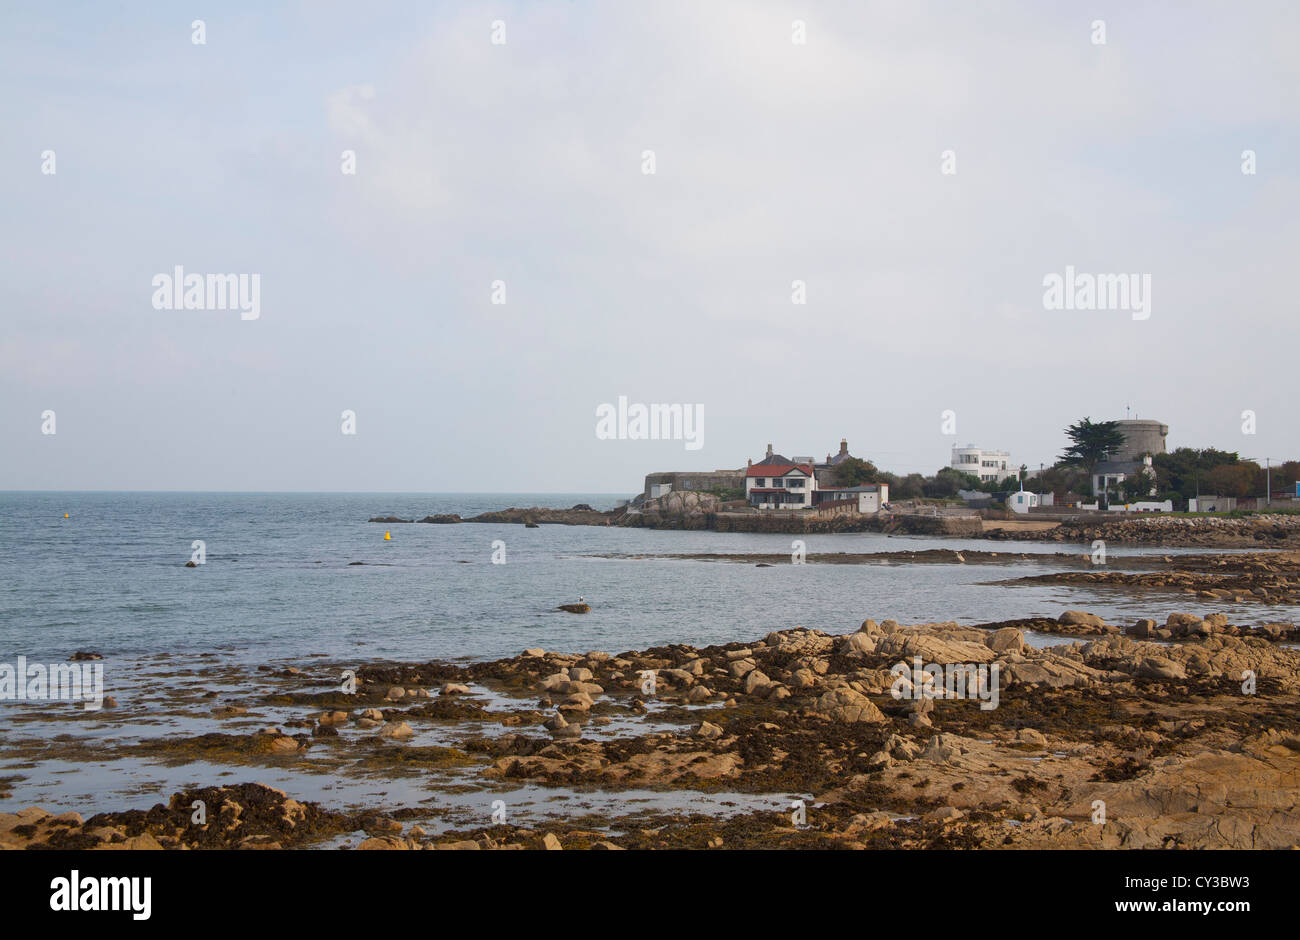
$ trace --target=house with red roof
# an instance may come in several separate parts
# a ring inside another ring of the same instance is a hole
[[[800,509],[811,508],[814,504],[817,482],[813,461],[797,462],[773,453],[769,444],[767,455],[761,462],[751,464],[746,468],[745,485],[746,499],[752,507],[760,509]]]
[[[835,505],[848,505],[862,513],[878,513],[889,503],[889,488],[887,483],[873,483],[856,486],[840,486],[832,483],[837,465],[850,458],[846,440],[841,440],[839,453],[834,456],[828,455],[825,464],[818,463],[811,457],[788,458],[773,451],[772,445],[768,445],[765,457],[758,462],[750,461],[745,471],[745,495],[750,506],[759,509],[801,509]]]

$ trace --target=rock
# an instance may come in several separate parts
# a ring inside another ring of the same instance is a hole
[[[848,831],[853,832],[868,832],[878,830],[893,825],[893,819],[889,813],[882,811],[875,811],[867,814],[857,814],[850,819]]]
[[[865,695],[848,688],[839,688],[827,692],[818,699],[814,707],[815,711],[836,721],[851,722],[884,723],[889,720]]]
[[[459,683],[449,682],[442,685],[440,695],[454,695],[469,694],[471,691],[468,685]]]
[[[940,733],[931,737],[917,759],[938,763],[949,763],[962,754],[961,747],[956,743],[958,739],[953,735]]]
[[[379,735],[382,738],[398,740],[408,739],[414,735],[414,731],[408,723],[404,721],[391,721],[385,724]]]
[[[741,678],[748,672],[757,668],[754,660],[746,658],[734,660],[728,664],[728,671],[732,678]]]
[[[1144,677],[1164,679],[1186,679],[1186,671],[1182,664],[1161,656],[1147,656],[1139,663],[1137,669],[1137,675]]]
[[[1106,626],[1105,622],[1097,615],[1081,611],[1065,611],[1058,619],[1059,624],[1067,626],[1080,626],[1103,630]]]
[[[386,694],[386,699],[392,701],[400,700],[405,697],[406,693],[405,689],[399,686],[394,686],[389,688]]]
[[[1024,639],[1022,631],[1013,627],[1007,627],[998,630],[987,637],[985,641],[986,645],[996,653],[1012,652],[1019,653],[1024,650]]]
[[[546,850],[561,850],[562,846],[559,839],[553,833],[546,833],[543,837],[543,848]]]
[[[1137,638],[1150,638],[1154,636],[1157,628],[1156,621],[1149,619],[1139,619],[1136,624],[1125,631],[1126,634]]]
[[[746,694],[754,694],[756,690],[763,688],[771,684],[771,680],[760,670],[756,668],[745,674],[743,687]]]
[[[408,849],[406,841],[398,837],[392,836],[367,838],[358,845],[358,850],[372,851],[377,850],[399,850]]]
[[[707,721],[703,721],[694,733],[694,737],[699,737],[708,740],[712,740],[722,736],[723,732],[722,728]]]
[[[1018,731],[1016,736],[1016,740],[1021,743],[1032,745],[1039,748],[1045,748],[1047,745],[1047,740],[1045,736],[1039,732],[1033,729],[1025,728]]]
[[[923,817],[926,822],[937,822],[946,825],[953,823],[964,817],[964,813],[960,810],[951,806],[942,806],[928,813]]]
[[[277,752],[289,752],[298,750],[299,744],[294,738],[286,736],[280,736],[275,738],[271,742],[271,750]]]
[[[879,646],[879,635],[860,631],[850,635],[847,639],[846,650],[848,655],[866,656],[874,654]]]

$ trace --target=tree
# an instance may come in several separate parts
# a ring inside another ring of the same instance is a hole
[[[1090,484],[1084,471],[1079,469],[1058,464],[1045,469],[1038,478],[1038,492],[1043,493],[1050,492],[1062,495],[1069,493],[1077,493],[1085,496],[1090,490]]]
[[[947,498],[955,496],[960,489],[975,490],[980,489],[980,482],[978,478],[969,474],[963,473],[951,467],[942,467],[934,476],[923,484],[924,496],[932,498]]]
[[[918,473],[911,473],[899,481],[897,491],[891,486],[891,499],[918,499],[924,496],[925,477]]]
[[[1111,451],[1123,446],[1125,438],[1116,421],[1099,422],[1093,423],[1087,417],[1065,429],[1065,433],[1071,442],[1059,459],[1060,463],[1067,466],[1084,468],[1091,479],[1096,463],[1108,458]]]
[[[877,482],[881,475],[879,470],[871,462],[854,457],[848,457],[835,466],[830,479],[835,486],[848,487]]]
[[[1135,473],[1126,475],[1124,480],[1119,485],[1120,494],[1125,503],[1130,503],[1150,499],[1152,489],[1156,482],[1154,477],[1146,468],[1141,468]]]
[[[1230,495],[1225,493],[1212,493],[1213,485],[1209,483],[1209,475],[1215,468],[1235,465],[1240,461],[1237,453],[1208,448],[1201,449],[1181,447],[1170,452],[1154,455],[1153,462],[1160,491],[1176,491],[1181,499],[1194,498],[1199,492],[1214,495]]]
[[[1250,495],[1255,482],[1258,466],[1249,462],[1240,462],[1233,464],[1222,464],[1211,469],[1203,479],[1203,490],[1218,496],[1242,498]]]

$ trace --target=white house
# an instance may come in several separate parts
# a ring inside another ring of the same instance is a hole
[[[1101,461],[1094,465],[1092,483],[1094,497],[1104,492],[1119,494],[1119,486],[1128,477],[1144,471],[1153,482],[1148,495],[1156,496],[1155,476],[1152,457],[1147,455],[1137,461]]]
[[[1018,473],[1018,468],[1012,467],[1010,452],[999,450],[988,450],[969,445],[965,447],[952,447],[951,465],[953,469],[978,477],[982,482],[993,481],[999,482]]]
[[[1007,505],[1013,512],[1020,513],[1027,513],[1032,508],[1039,506],[1040,502],[1040,498],[1039,494],[1028,492],[1022,490],[1011,494],[1007,497]]]
[[[746,499],[752,507],[760,509],[803,509],[812,507],[817,486],[813,465],[809,463],[764,463],[750,466],[746,471],[745,486]]]

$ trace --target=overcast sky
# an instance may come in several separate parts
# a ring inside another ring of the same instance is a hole
[[[1214,445],[1253,457],[1299,457],[1297,269],[1300,221],[1300,5],[1280,3],[658,2],[312,3],[6,4],[0,14],[0,441],[0,489],[343,490],[637,492],[647,471],[740,467],[770,442],[783,454],[825,456],[846,435],[852,452],[898,472],[934,472],[957,443],[1004,449],[1032,468],[1059,455],[1067,423],[1137,415],[1170,424],[1169,447]],[[152,279],[180,265],[188,272],[259,274],[260,318],[244,321],[237,310],[155,310]],[[703,443],[597,439],[596,408],[619,400],[703,405]],[[1044,276],[1075,271],[1150,275],[1150,313],[1044,309]],[[944,410],[956,412],[956,437],[941,433]],[[206,44],[193,44],[193,18],[204,17]],[[342,151],[356,152],[356,175],[342,173]],[[806,282],[806,304],[792,304],[792,281]],[[1257,434],[1242,434],[1244,410],[1256,413]],[[340,431],[346,409],[356,412],[356,435]],[[792,42],[794,19],[806,22],[806,44]],[[1242,173],[1244,150],[1256,152],[1256,174]],[[44,411],[56,412],[56,434],[42,434]],[[492,282],[505,282],[506,304],[492,303]]]

